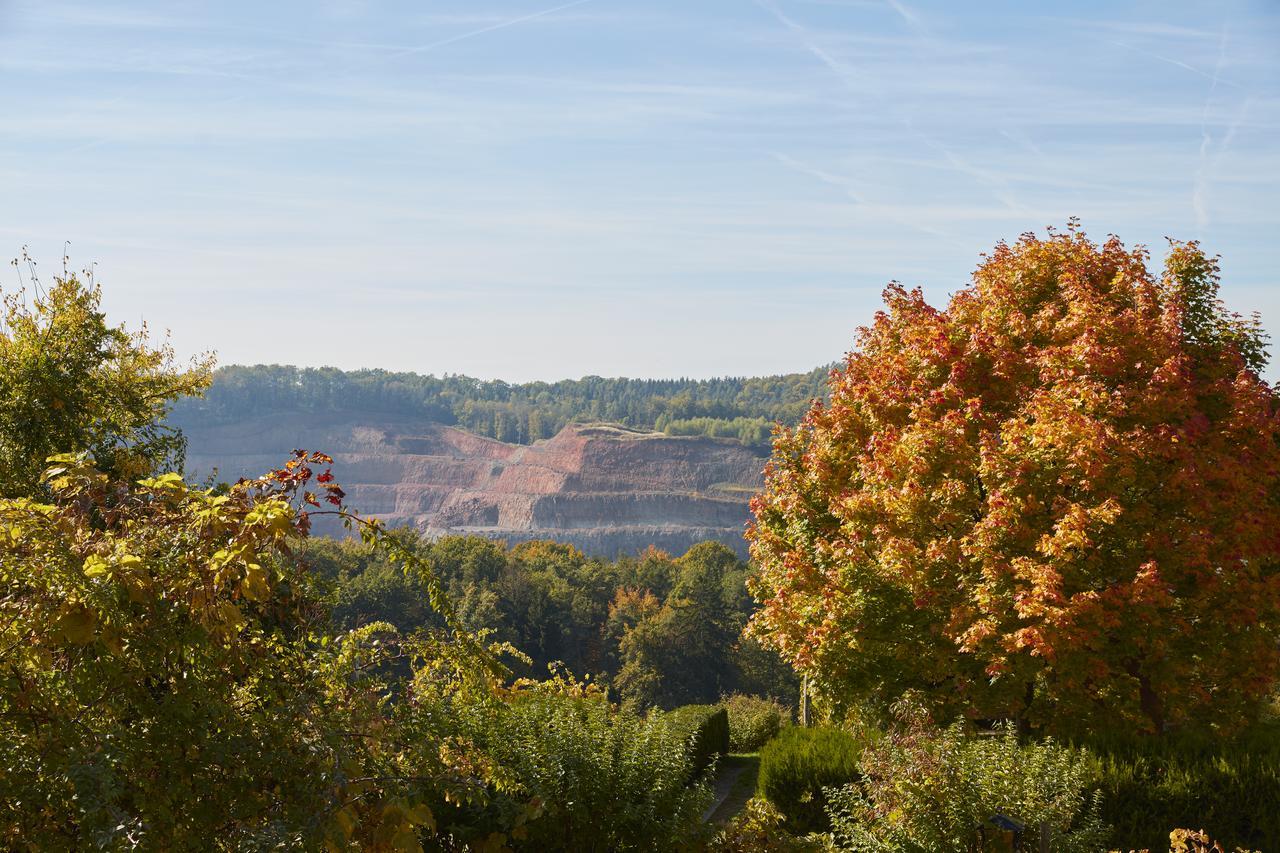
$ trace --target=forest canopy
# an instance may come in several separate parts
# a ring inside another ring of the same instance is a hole
[[[768,445],[774,424],[795,425],[812,402],[827,393],[827,366],[805,373],[746,378],[686,379],[640,379],[589,377],[575,380],[513,384],[458,375],[435,376],[374,370],[343,371],[332,367],[310,368],[276,365],[220,367],[203,399],[189,398],[177,403],[172,421],[180,426],[195,420],[225,422],[277,411],[327,412],[356,410],[426,419],[511,443],[526,443],[553,436],[569,422],[604,421],[676,435],[702,435],[733,438],[755,446]]]

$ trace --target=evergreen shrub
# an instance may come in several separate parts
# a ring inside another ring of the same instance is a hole
[[[800,833],[824,830],[827,825],[825,788],[842,786],[856,781],[860,776],[858,765],[864,742],[861,737],[833,727],[788,727],[761,749],[757,792],[786,816],[789,828]]]

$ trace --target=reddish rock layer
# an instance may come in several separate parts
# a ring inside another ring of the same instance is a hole
[[[570,425],[554,437],[528,446],[511,445],[440,425],[348,413],[326,416],[283,413],[225,425],[181,424],[189,439],[188,472],[199,479],[217,468],[220,479],[253,476],[278,465],[294,447],[326,451],[335,458],[334,473],[346,489],[351,506],[394,524],[412,524],[430,533],[475,533],[516,541],[545,537],[571,543],[590,553],[606,556],[638,552],[652,544],[677,554],[703,539],[720,540],[745,555],[743,531],[748,518],[747,500],[762,484],[763,455],[732,441],[638,432],[608,425]]]

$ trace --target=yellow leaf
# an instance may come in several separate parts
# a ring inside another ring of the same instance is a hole
[[[101,640],[111,653],[118,656],[123,653],[123,644],[121,634],[117,629],[110,627],[104,627],[101,633]]]
[[[244,624],[245,620],[239,608],[234,604],[227,601],[223,601],[217,605],[218,615],[220,620],[229,632],[235,632]]]
[[[92,610],[79,606],[65,612],[58,622],[58,630],[68,642],[79,644],[87,644],[93,640],[96,617]]]
[[[429,807],[425,804],[420,804],[408,810],[407,816],[412,824],[426,826],[430,832],[434,833],[436,829],[436,825],[433,813]]]
[[[398,851],[403,851],[403,853],[422,853],[423,849],[417,838],[416,834],[410,826],[397,832],[392,840],[392,849]]]
[[[270,589],[267,579],[267,572],[260,564],[252,563],[246,567],[245,576],[240,587],[242,593],[247,599],[259,601],[267,599],[270,595]]]
[[[348,808],[344,808],[335,813],[334,820],[346,840],[350,838],[355,827],[355,821],[353,816]]]
[[[84,573],[88,577],[93,577],[106,576],[110,574],[110,567],[106,560],[97,555],[90,555],[85,560],[83,566]]]

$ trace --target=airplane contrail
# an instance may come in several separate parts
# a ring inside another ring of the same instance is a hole
[[[574,0],[557,6],[503,21],[484,27],[434,42],[404,49],[391,54],[392,58],[410,54],[425,52],[440,47],[538,18],[587,3],[594,0]]]

